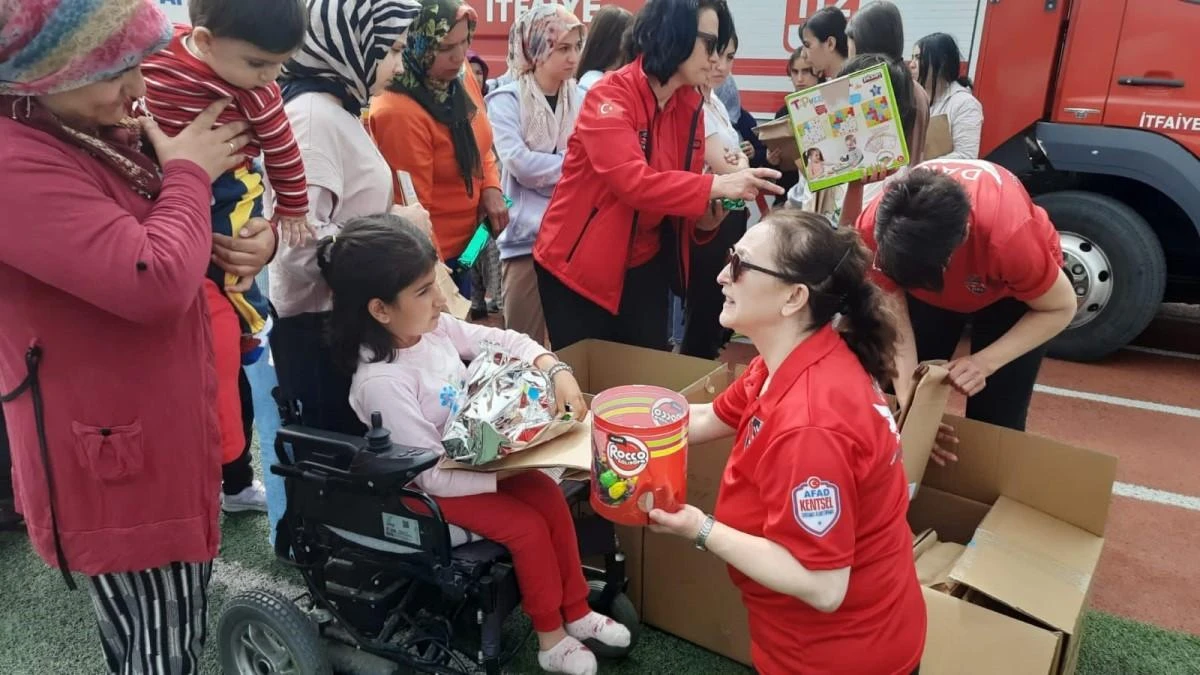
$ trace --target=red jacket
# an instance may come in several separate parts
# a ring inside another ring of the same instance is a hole
[[[216,381],[207,309],[201,290],[211,251],[210,182],[207,174],[191,162],[169,162],[164,169],[164,187],[156,203],[140,197],[106,165],[76,147],[8,119],[0,117],[0,185],[4,186],[4,208],[0,219],[0,393],[12,392],[26,377],[25,354],[34,342],[43,350],[39,374],[59,533],[68,568],[87,575],[148,569],[174,562],[202,562],[214,559],[219,541],[220,452],[215,407]],[[11,444],[17,509],[25,516],[33,547],[48,564],[57,565],[47,481],[36,432],[33,398],[28,391],[4,407]]]
[[[703,100],[696,89],[682,86],[660,111],[641,59],[603,78],[588,92],[564,161],[562,175],[546,210],[533,254],[538,263],[577,293],[617,315],[626,271],[652,261],[660,247],[660,225],[666,216],[681,216],[684,227],[684,246],[709,240],[714,235],[697,233],[694,222],[708,210],[713,176],[700,174],[704,163],[704,120],[701,112],[693,139],[686,138]],[[691,166],[684,170],[683,164],[689,141],[693,147]],[[637,211],[637,232],[632,230]],[[651,154],[647,164],[647,143]]]

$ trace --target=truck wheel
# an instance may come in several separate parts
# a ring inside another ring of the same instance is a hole
[[[1166,263],[1160,243],[1145,219],[1128,206],[1107,196],[1083,191],[1062,191],[1040,195],[1034,201],[1046,210],[1060,233],[1066,270],[1074,286],[1078,301],[1077,313],[1066,330],[1051,342],[1048,353],[1055,358],[1077,361],[1098,360],[1125,346],[1145,329],[1156,314],[1163,300],[1166,281]]]

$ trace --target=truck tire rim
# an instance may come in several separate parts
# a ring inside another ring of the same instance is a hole
[[[265,624],[254,621],[246,621],[233,633],[231,646],[236,658],[239,675],[299,675],[300,669],[284,641],[275,630]]]
[[[1077,299],[1077,312],[1069,325],[1070,329],[1078,328],[1089,323],[1102,313],[1111,299],[1112,291],[1112,275],[1110,261],[1102,249],[1089,239],[1071,232],[1060,232],[1060,238],[1064,256],[1064,267],[1070,280]]]

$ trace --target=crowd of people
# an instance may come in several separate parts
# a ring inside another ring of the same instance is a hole
[[[786,71],[797,91],[880,63],[888,69],[912,162],[906,167],[819,191],[754,138],[731,76],[740,40],[726,0],[649,0],[638,13],[606,6],[588,27],[560,4],[536,5],[513,22],[502,75],[470,48],[480,18],[465,0],[189,0],[190,26],[171,26],[153,0],[30,0],[0,10],[0,180],[6,185],[0,254],[0,433],[16,494],[0,479],[0,526],[24,527],[36,552],[74,588],[73,571],[87,578],[108,668],[115,673],[197,673],[221,511],[268,510],[273,530],[282,513],[253,469],[250,443],[256,432],[268,463],[280,414],[320,429],[360,435],[378,410],[398,443],[438,449],[447,422],[463,403],[467,361],[492,342],[547,372],[562,411],[587,411],[572,370],[553,351],[593,338],[714,359],[734,333],[748,337],[760,356],[714,403],[691,407],[690,440],[734,439],[715,510],[651,511],[652,528],[684,537],[727,563],[748,611],[757,672],[918,672],[926,617],[912,559],[900,441],[885,390],[905,401],[919,361],[943,358],[972,418],[1022,430],[1044,348],[1076,311],[1055,228],[1014,175],[978,158],[983,115],[952,37],[939,32],[920,39],[906,62],[901,12],[888,0],[869,2],[850,18],[832,6],[810,16]],[[544,671],[588,675],[598,666],[585,641],[628,646],[629,630],[589,608],[570,511],[553,480],[539,471],[506,477],[433,468],[416,480],[448,520],[509,548]],[[478,319],[496,309],[505,329],[453,318],[438,274],[444,263]],[[805,489],[833,495],[834,518],[813,519],[799,505]],[[943,426],[932,461],[956,461],[954,430]],[[756,224],[743,204],[773,202]],[[953,358],[965,329],[969,353]]]

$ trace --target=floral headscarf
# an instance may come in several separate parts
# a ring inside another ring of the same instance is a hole
[[[428,74],[437,57],[439,47],[449,32],[461,21],[468,21],[468,43],[473,37],[477,23],[477,13],[462,0],[422,0],[420,13],[408,32],[407,45],[403,55],[404,73],[396,75],[390,90],[410,96],[436,120],[449,128],[455,151],[455,158],[469,196],[474,196],[474,180],[482,177],[481,155],[470,124],[476,108],[469,96],[463,79],[466,66],[450,81],[435,80]]]
[[[552,152],[565,149],[579,106],[579,96],[574,78],[564,81],[560,87],[557,106],[552,109],[534,76],[535,69],[546,62],[563,38],[576,31],[583,37],[584,26],[573,12],[558,4],[543,4],[532,8],[521,15],[513,24],[510,31],[507,60],[509,72],[518,82],[522,131],[524,139],[531,149],[541,152]]]
[[[156,198],[162,186],[161,176],[155,161],[145,153],[140,125],[130,117],[115,126],[84,131],[67,125],[38,101],[39,96],[78,89],[137,67],[145,57],[166,45],[170,39],[172,26],[154,0],[26,0],[0,3],[0,114],[78,147],[108,165],[144,198]]]

